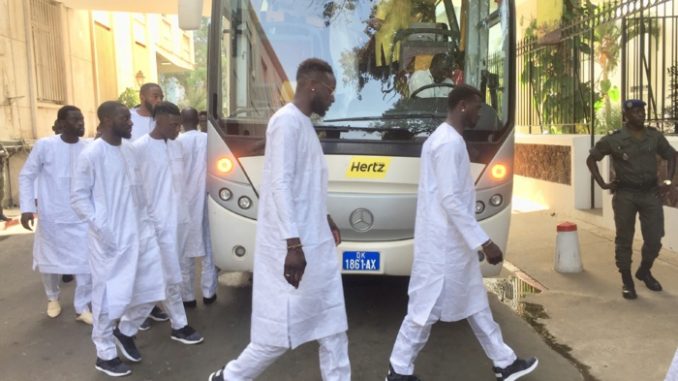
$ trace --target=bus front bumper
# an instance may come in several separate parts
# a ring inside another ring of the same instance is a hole
[[[251,272],[253,268],[253,261],[256,221],[236,214],[224,208],[208,196],[208,210],[212,248],[215,264],[222,270],[228,272]],[[376,270],[341,270],[346,274],[409,276],[411,271],[413,251],[413,239],[395,241],[367,242],[344,241],[339,245],[337,250],[338,264],[343,264],[345,252],[378,253],[380,267]],[[510,205],[499,213],[482,221],[481,226],[504,251],[506,247],[511,210]],[[491,266],[485,260],[481,265],[484,277],[497,276],[501,270],[501,265]]]

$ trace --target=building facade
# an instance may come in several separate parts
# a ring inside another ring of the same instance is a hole
[[[0,142],[10,154],[2,168],[6,180],[4,206],[18,205],[18,174],[32,145],[37,139],[53,134],[52,128],[58,108],[69,103],[82,109],[85,118],[86,136],[93,136],[97,125],[96,108],[103,101],[116,99],[127,89],[136,92],[142,83],[158,81],[159,73],[192,70],[194,62],[192,33],[179,30],[176,15],[113,12],[115,3],[108,7],[101,1],[95,5],[107,10],[83,9],[78,2],[61,2],[50,0],[0,0]]]

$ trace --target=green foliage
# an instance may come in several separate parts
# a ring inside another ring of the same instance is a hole
[[[184,91],[183,98],[177,102],[180,107],[193,107],[199,110],[207,110],[207,48],[209,19],[203,17],[200,29],[193,32],[195,59],[194,70],[186,72],[161,74],[159,80],[160,84],[163,88],[167,88],[171,83],[177,83]]]
[[[561,132],[563,124],[570,127],[564,132],[574,133],[577,125],[585,124],[590,116],[586,114],[591,108],[591,86],[589,82],[582,82],[573,66],[579,64],[575,62],[583,51],[590,50],[586,44],[578,37],[562,40],[551,46],[538,46],[536,35],[537,26],[534,21],[526,31],[527,42],[533,45],[527,53],[527,61],[521,73],[521,82],[530,83],[535,104],[541,127],[553,133]]]
[[[129,108],[132,108],[140,104],[139,91],[138,89],[135,89],[128,87],[118,96],[118,101],[122,103]]]
[[[522,83],[530,83],[541,127],[549,131],[563,131],[562,126],[570,126],[567,132],[579,131],[584,123],[590,125],[591,114],[595,113],[595,131],[604,132],[621,127],[621,111],[617,106],[621,101],[621,89],[609,79],[619,65],[622,42],[622,32],[619,21],[609,21],[595,25],[596,15],[613,11],[617,3],[608,3],[598,7],[589,0],[580,2],[571,0],[563,3],[562,26],[580,25],[586,19],[593,18],[592,34],[587,32],[581,35],[563,38],[552,45],[540,46],[537,36],[538,27],[533,20],[526,32],[526,43],[531,44],[527,53],[527,62],[522,69],[521,78]],[[645,35],[657,38],[661,32],[656,22],[641,19],[627,24],[626,41]],[[600,69],[600,76],[596,78],[593,90],[590,81],[581,81],[581,74],[575,69],[586,56],[595,61]],[[593,105],[590,104],[593,94]]]
[[[622,121],[621,100],[612,106],[608,109],[601,107],[596,110],[596,120],[595,133],[598,134],[604,135],[613,130],[619,129],[622,125]],[[604,103],[601,99],[599,103]]]
[[[622,114],[619,105],[621,101],[621,91],[619,87],[613,84],[609,78],[619,65],[622,42],[622,31],[617,21],[611,21],[598,25],[594,29],[595,58],[601,69],[601,75],[598,84],[597,100],[594,106],[596,114],[596,133],[603,134],[622,126]],[[656,38],[660,31],[656,23],[648,22],[641,28],[641,23],[638,21],[627,24],[626,40],[630,40],[644,34],[648,34]]]

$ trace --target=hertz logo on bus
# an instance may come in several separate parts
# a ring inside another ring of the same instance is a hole
[[[346,172],[346,177],[350,178],[381,179],[385,177],[391,162],[391,157],[361,156],[354,156],[349,163]]]

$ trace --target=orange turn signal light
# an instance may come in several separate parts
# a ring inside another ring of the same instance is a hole
[[[502,164],[495,164],[491,169],[491,174],[493,178],[497,180],[501,180],[505,178],[507,176],[508,170],[506,166]]]
[[[216,164],[216,167],[219,173],[223,174],[227,174],[232,171],[232,170],[234,166],[233,161],[229,158],[226,157],[219,159]]]

